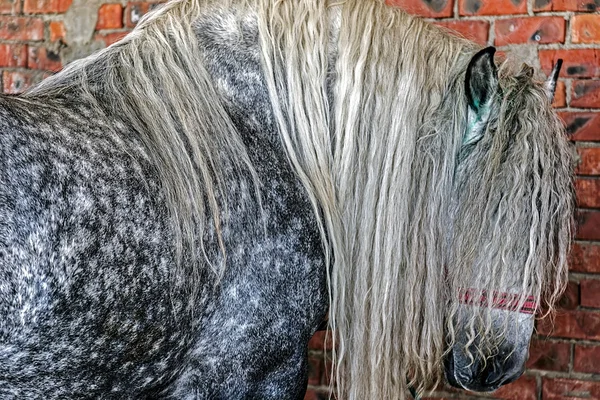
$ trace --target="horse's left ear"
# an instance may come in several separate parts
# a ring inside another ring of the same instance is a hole
[[[493,47],[487,47],[474,55],[467,68],[465,80],[465,89],[469,107],[476,112],[477,116],[482,116],[485,112],[486,107],[490,101],[498,86],[498,79],[497,68],[494,62],[494,56],[496,49]]]
[[[554,99],[555,90],[557,81],[563,61],[562,59],[558,59],[545,83],[545,87],[547,92],[548,98],[552,103]]]

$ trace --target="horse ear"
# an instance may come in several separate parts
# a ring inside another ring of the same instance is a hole
[[[548,98],[553,103],[556,85],[556,84],[560,71],[563,61],[562,59],[558,59],[545,83],[545,87],[547,92]]]
[[[496,50],[494,47],[487,47],[474,55],[467,68],[465,82],[466,95],[469,107],[476,112],[477,115],[481,115],[497,89],[498,85],[498,79],[497,68],[494,62],[494,54]]]

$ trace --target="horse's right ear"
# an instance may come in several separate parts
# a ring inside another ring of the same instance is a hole
[[[487,47],[474,55],[467,68],[465,80],[465,90],[469,106],[480,118],[484,113],[493,95],[496,91],[498,86],[498,79],[497,68],[494,62],[494,54],[496,50],[494,47]]]

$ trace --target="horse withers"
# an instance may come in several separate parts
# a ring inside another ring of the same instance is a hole
[[[487,392],[518,377],[523,367],[536,311],[544,301],[550,311],[565,282],[572,207],[571,156],[563,130],[550,105],[557,72],[544,85],[527,66],[494,60],[494,53],[375,0],[320,1],[224,0],[173,0],[144,18],[130,35],[109,48],[70,65],[21,96],[0,98],[0,399],[129,398],[303,398],[307,380],[307,343],[329,310],[329,322],[334,332],[333,374],[339,399],[405,399],[410,386],[421,392],[446,378],[455,386]]]

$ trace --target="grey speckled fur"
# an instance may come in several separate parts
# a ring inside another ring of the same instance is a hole
[[[213,20],[198,23],[197,29],[210,72],[226,99],[230,115],[240,132],[261,182],[265,226],[258,207],[249,210],[244,197],[253,195],[251,180],[230,182],[229,219],[223,233],[228,256],[226,273],[217,285],[207,275],[192,311],[186,307],[185,277],[175,274],[176,255],[171,245],[173,238],[158,178],[143,146],[136,141],[135,134],[118,120],[106,121],[79,100],[77,91],[43,103],[5,96],[0,99],[0,324],[0,399],[128,398],[194,398],[227,399],[250,398],[303,398],[307,376],[307,342],[325,315],[327,303],[325,272],[321,243],[310,202],[287,161],[272,119],[268,95],[260,73],[256,28],[245,26],[244,36],[249,41],[232,45]],[[208,251],[219,255],[217,247],[208,243]]]

